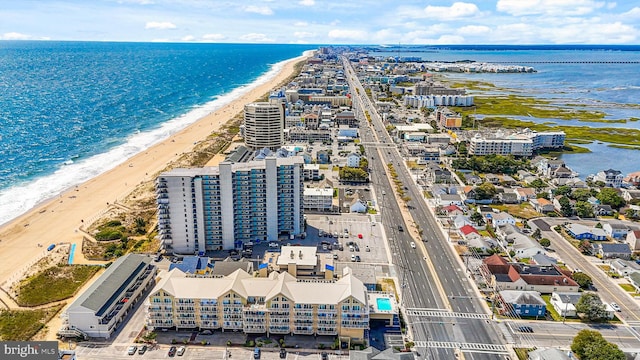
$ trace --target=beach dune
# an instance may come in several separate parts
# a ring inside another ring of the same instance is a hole
[[[82,243],[82,234],[78,229],[83,223],[88,223],[102,214],[108,209],[108,204],[127,195],[142,181],[152,180],[150,177],[162,170],[171,162],[180,157],[182,153],[191,151],[195,144],[217,130],[242,110],[245,104],[252,102],[271,90],[294,73],[296,63],[309,56],[311,52],[306,52],[303,56],[287,61],[271,79],[247,91],[236,99],[212,113],[202,118],[176,134],[136,155],[120,165],[41,204],[33,209],[0,227],[0,285],[4,288],[18,277],[23,269],[45,252],[48,244],[75,243],[80,250]],[[75,252],[74,263],[86,263],[80,251]]]

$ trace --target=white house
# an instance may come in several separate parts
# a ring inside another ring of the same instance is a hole
[[[635,230],[627,232],[626,241],[633,252],[634,251],[639,251],[640,249],[640,230]]]
[[[515,225],[516,221],[514,217],[509,214],[505,212],[500,212],[498,213],[492,213],[491,216],[491,220],[494,227],[502,226],[508,224]]]
[[[437,205],[442,206],[446,206],[453,205],[462,206],[463,202],[462,197],[458,194],[441,194],[436,197],[436,199]]]
[[[609,237],[616,239],[621,239],[626,237],[628,232],[629,232],[629,228],[624,224],[620,222],[608,222],[601,227]]]
[[[347,157],[347,166],[350,167],[359,167],[361,156],[361,155],[354,153],[350,153]]]

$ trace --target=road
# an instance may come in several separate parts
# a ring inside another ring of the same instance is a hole
[[[401,156],[385,128],[379,115],[367,97],[365,92],[348,60],[343,59],[346,74],[352,93],[354,110],[362,119],[365,109],[371,117],[370,127],[361,127],[361,139],[368,154],[372,180],[378,198],[385,227],[402,288],[402,308],[433,309],[442,312],[485,314],[485,309],[456,254],[438,227],[435,219],[424,200],[421,191],[413,182]],[[434,344],[434,342],[449,343],[503,344],[495,324],[489,320],[460,317],[420,316],[410,315],[406,320],[411,329],[414,342]],[[392,164],[410,199],[410,213],[415,223],[423,230],[422,241],[411,237],[409,227],[413,225],[404,223],[399,201],[394,195],[389,179],[386,174],[386,164]],[[432,359],[456,358],[455,349],[445,348],[447,344],[442,344],[437,347],[418,348],[418,353]],[[506,358],[505,351],[489,352],[465,352],[465,359],[495,359]],[[410,247],[411,240],[417,244],[417,250]],[[403,231],[399,230],[398,225],[403,226]]]

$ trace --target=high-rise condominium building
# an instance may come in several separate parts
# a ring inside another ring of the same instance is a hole
[[[188,169],[176,169],[160,174],[157,180],[158,227],[163,246],[169,252],[184,254],[191,254],[210,250],[239,248],[243,243],[256,240],[277,240],[280,235],[299,235],[303,230],[303,158],[298,156],[284,158],[268,157],[264,160],[241,163],[221,162],[218,167],[211,167]]]
[[[267,148],[275,150],[284,145],[285,111],[285,97],[271,96],[269,102],[258,102],[245,105],[244,112],[244,134],[246,146],[252,149],[256,149]]]

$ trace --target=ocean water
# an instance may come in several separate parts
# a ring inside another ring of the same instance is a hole
[[[269,80],[281,66],[283,61],[299,56],[305,51],[317,48],[311,45],[186,44],[147,43],[53,42],[0,41],[0,225],[28,210],[40,202],[112,168],[232,100],[250,88]]]
[[[489,45],[471,46],[462,46],[422,47],[403,47],[390,49],[384,52],[370,52],[375,56],[418,56],[431,61],[450,61],[471,60],[483,62],[516,64],[535,67],[537,73],[493,73],[461,74],[443,73],[449,77],[491,82],[499,88],[507,89],[505,93],[513,93],[545,99],[549,99],[560,105],[579,104],[581,109],[605,111],[609,120],[636,118],[640,117],[640,46],[597,45],[593,46],[576,45],[558,46],[493,46]],[[615,148],[609,147],[605,144],[593,143],[585,146],[593,152],[588,154],[570,154],[562,156],[566,163],[583,178],[604,169],[612,168],[627,173],[640,170],[640,151]],[[554,122],[561,125],[576,126],[628,128],[640,129],[640,121],[630,121],[623,123],[580,122],[575,120],[525,118],[529,121]],[[575,63],[591,61],[595,63]]]

